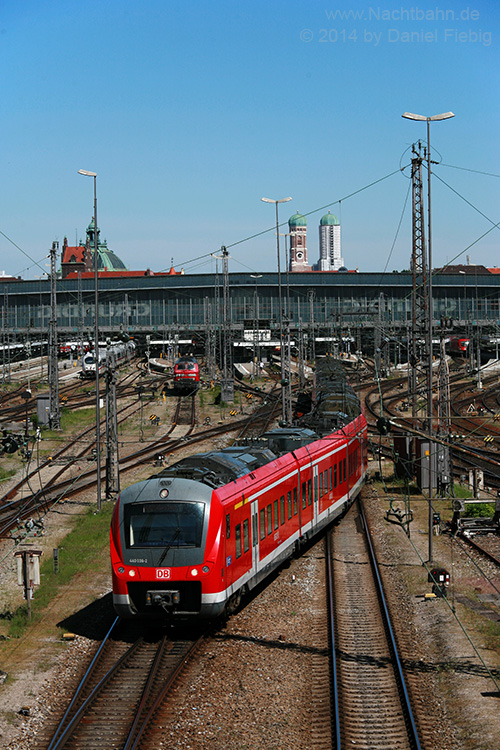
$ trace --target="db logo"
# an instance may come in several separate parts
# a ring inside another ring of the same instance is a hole
[[[156,578],[159,579],[170,579],[171,573],[170,569],[156,569]]]

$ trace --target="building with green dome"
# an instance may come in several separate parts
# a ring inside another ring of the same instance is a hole
[[[94,217],[86,229],[86,239],[85,244],[80,240],[79,244],[75,246],[69,246],[66,237],[64,239],[61,257],[61,270],[62,278],[66,278],[73,273],[88,273],[94,271],[95,233],[96,231]],[[100,229],[97,227],[97,238],[98,266],[99,271],[115,272],[127,270],[126,264],[112,251],[108,248],[106,240],[100,241]]]
[[[97,226],[97,236],[98,270],[111,272],[115,271],[126,270],[127,268],[123,261],[111,250],[108,248],[106,240],[101,241],[100,236],[100,230]],[[85,246],[91,250],[93,255],[95,251],[95,221],[93,217],[86,231],[86,241]]]
[[[329,211],[320,219],[319,234],[319,249],[320,251],[318,264],[315,270],[324,271],[337,271],[344,266],[344,261],[341,254],[341,242],[340,223],[337,217]]]
[[[289,220],[289,225],[290,229],[298,227],[307,227],[307,221],[306,217],[302,215],[297,211]]]
[[[319,228],[319,259],[317,264],[311,266],[308,262],[307,251],[307,218],[297,211],[289,220],[290,245],[289,268],[290,272],[319,271],[337,271],[345,266],[341,251],[341,245],[340,222],[336,216],[329,211],[321,218]]]
[[[297,211],[296,214],[292,215],[289,220],[290,245],[289,268],[290,272],[300,272],[312,270],[307,259],[307,219]]]

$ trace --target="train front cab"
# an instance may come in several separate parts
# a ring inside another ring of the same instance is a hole
[[[113,602],[116,613],[126,618],[140,617],[161,618],[171,621],[215,616],[223,609],[224,603],[219,603],[220,596],[208,596],[209,606],[203,604],[202,590],[212,588],[220,570],[217,502],[212,505],[212,488],[187,479],[162,480],[152,479],[132,486],[122,492],[114,510],[110,538],[113,585]]]
[[[179,359],[174,366],[174,386],[178,392],[187,392],[192,391],[198,388],[200,380],[199,367],[195,357],[185,357]]]
[[[338,433],[287,454],[243,477],[215,490],[189,480],[151,480],[124,490],[115,509],[111,531],[114,606],[117,613],[125,617],[160,615],[171,619],[213,618],[236,607],[244,590],[250,590],[293,553],[295,549],[342,513],[350,499],[360,489],[366,459],[365,442],[366,427],[360,423],[346,434]],[[167,506],[174,515],[200,501],[203,505],[203,525],[196,544],[181,546],[181,538],[176,537],[177,521],[166,518]],[[162,506],[160,492],[167,489],[170,497]]]

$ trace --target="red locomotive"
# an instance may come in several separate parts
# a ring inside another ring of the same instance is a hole
[[[131,486],[122,491],[114,510],[110,535],[114,609],[125,618],[160,616],[170,624],[184,620],[209,619],[234,611],[244,593],[252,589],[297,549],[343,512],[360,491],[367,467],[367,429],[365,417],[359,412],[322,437],[303,427],[276,429],[263,436],[260,442],[197,455],[183,459],[150,479]]]
[[[174,366],[174,388],[177,393],[187,393],[195,391],[199,387],[200,379],[200,375],[198,361],[192,356],[183,356],[177,360]]]
[[[449,336],[449,351],[451,355],[461,354],[465,355],[468,350],[470,342],[468,338],[457,336]]]

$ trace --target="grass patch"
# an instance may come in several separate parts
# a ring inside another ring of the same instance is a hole
[[[96,412],[95,407],[89,407],[73,410],[67,407],[63,407],[61,411],[61,430],[64,432],[69,432],[75,428],[79,430],[95,422]],[[48,440],[52,439],[57,440],[61,440],[61,431],[51,430],[42,426],[42,431],[43,439]]]
[[[487,643],[487,647],[497,652],[500,648],[500,622],[487,621],[487,622],[483,624],[481,629],[484,634],[486,638]]]
[[[1,711],[1,715],[2,715],[6,724],[10,726],[14,726],[18,724],[19,717],[17,713],[11,710]]]
[[[7,470],[1,467],[0,468],[0,482],[5,481],[14,475],[17,472],[13,469],[9,469]]]
[[[31,602],[32,615],[31,623],[36,623],[41,619],[44,610],[63,587],[67,586],[76,575],[88,573],[95,569],[96,559],[102,555],[103,551],[108,549],[110,521],[114,505],[110,503],[103,503],[101,512],[96,514],[92,508],[77,521],[75,527],[65,538],[59,548],[59,573],[53,573],[53,561],[51,557],[42,558],[41,569],[41,585],[35,589],[35,597]],[[18,638],[23,634],[30,622],[27,616],[27,605],[23,605],[10,615],[4,615],[5,619],[9,619],[9,637]]]
[[[472,497],[472,492],[466,486],[459,484],[454,483],[454,496],[457,498],[468,498]]]

